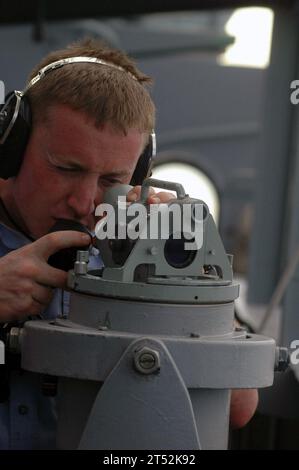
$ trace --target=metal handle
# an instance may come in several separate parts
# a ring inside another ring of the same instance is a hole
[[[140,202],[144,204],[145,204],[149,194],[149,187],[151,186],[168,190],[172,190],[176,192],[177,196],[178,199],[182,199],[186,197],[187,196],[185,192],[184,188],[181,184],[157,179],[150,178],[145,180],[142,186],[141,191]]]

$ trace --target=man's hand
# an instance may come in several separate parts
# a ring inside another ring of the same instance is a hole
[[[17,319],[21,319],[29,315],[37,315],[48,305],[52,298],[54,288],[58,287],[62,288],[66,287],[67,273],[61,270],[51,267],[47,262],[49,256],[62,249],[74,246],[85,246],[90,243],[90,238],[88,235],[73,231],[65,231],[61,232],[56,232],[46,235],[34,242],[10,253],[0,258],[0,322],[13,321]]]
[[[172,199],[176,199],[175,195],[169,192],[164,191],[156,193],[154,189],[151,186],[149,189],[149,195],[147,201],[149,204],[153,204],[166,203]],[[140,198],[141,188],[141,186],[135,186],[135,187],[131,189],[127,195],[127,198],[128,202],[134,202]]]
[[[254,414],[256,410],[258,403],[258,393],[256,389],[236,389],[232,391],[231,397],[230,414],[230,424],[233,429],[237,429],[242,427],[246,425],[250,420]]]

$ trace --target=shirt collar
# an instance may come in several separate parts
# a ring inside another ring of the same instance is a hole
[[[20,248],[32,242],[31,241],[31,240],[25,236],[25,235],[9,227],[4,223],[0,221],[0,229],[1,239],[4,245],[10,250],[12,250]]]

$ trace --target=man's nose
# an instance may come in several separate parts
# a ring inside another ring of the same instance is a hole
[[[83,219],[94,213],[96,207],[100,202],[102,198],[102,191],[96,182],[88,180],[86,181],[83,180],[75,186],[69,195],[68,200],[68,204],[69,208],[73,211],[73,217],[79,220]]]

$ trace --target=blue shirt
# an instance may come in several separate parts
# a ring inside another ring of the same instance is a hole
[[[56,444],[56,423],[57,419],[55,398],[45,397],[41,391],[41,375],[21,370],[13,370],[10,374],[10,395],[7,401],[0,403],[0,450],[5,449],[55,449]],[[13,250],[20,248],[31,242],[25,236],[0,222],[0,256],[4,256]],[[50,319],[55,318],[59,315],[68,313],[69,305],[69,293],[56,288],[52,301],[46,310],[41,313],[42,319]],[[93,269],[100,267],[102,262],[96,249],[92,249],[89,267]]]

